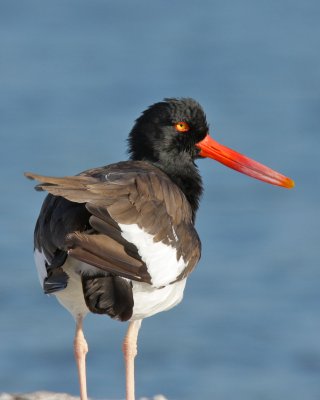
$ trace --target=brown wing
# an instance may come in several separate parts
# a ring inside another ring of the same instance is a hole
[[[141,162],[122,162],[105,167],[89,170],[77,176],[60,178],[48,177],[27,173],[26,177],[37,180],[41,183],[36,186],[36,190],[45,190],[55,196],[60,196],[74,203],[85,203],[86,208],[90,215],[89,223],[95,232],[71,232],[66,236],[64,245],[72,256],[107,271],[132,279],[150,283],[150,278],[145,265],[138,256],[136,248],[122,238],[118,224],[136,224],[154,237],[155,242],[159,241],[175,247],[178,259],[182,256],[188,265],[177,279],[182,279],[190,273],[200,258],[200,242],[192,223],[192,214],[190,206],[183,193],[167,176],[157,168],[147,163]]]

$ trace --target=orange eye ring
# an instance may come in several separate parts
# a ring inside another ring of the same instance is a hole
[[[179,132],[185,132],[189,131],[190,127],[189,126],[186,122],[180,121],[178,123],[174,124],[175,129]]]

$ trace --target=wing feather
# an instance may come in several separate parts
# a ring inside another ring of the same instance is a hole
[[[148,233],[154,236],[154,242],[160,241],[175,247],[178,258],[182,256],[187,262],[187,267],[178,279],[186,276],[192,271],[200,257],[200,242],[193,225],[191,208],[182,191],[170,180],[168,176],[157,168],[145,162],[128,161],[86,171],[79,175],[61,178],[49,177],[31,173],[26,173],[27,178],[38,180],[37,190],[44,190],[55,196],[61,196],[70,202],[83,204],[89,214],[88,225],[94,230],[84,232],[85,228],[75,230],[72,224],[71,229],[63,228],[64,235],[60,238],[59,247],[68,250],[69,255],[93,265],[101,269],[127,278],[150,283],[150,278],[146,266],[141,259],[135,246],[124,240],[118,224],[136,224]],[[64,216],[59,215],[60,221],[63,227]],[[55,221],[55,229],[51,229],[51,233],[58,229]],[[49,234],[50,229],[46,228],[42,230]]]

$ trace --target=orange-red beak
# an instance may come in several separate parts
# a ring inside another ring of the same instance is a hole
[[[201,141],[195,145],[200,149],[200,156],[205,157],[209,157],[235,170],[259,180],[275,185],[281,186],[287,188],[293,188],[295,184],[293,180],[273,170],[268,167],[249,158],[229,148],[218,143],[208,135]]]

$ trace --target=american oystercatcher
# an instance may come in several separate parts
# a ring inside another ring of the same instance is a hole
[[[255,178],[275,185],[291,188],[295,185],[291,179],[218,143],[210,137],[205,115],[201,107],[195,100],[188,98],[170,98],[149,107],[136,121],[129,135],[129,146],[130,160],[84,171],[78,175],[59,178],[26,173],[26,177],[40,181],[35,190],[50,192],[44,201],[35,229],[34,238],[35,261],[44,293],[55,295],[60,303],[72,314],[76,322],[74,350],[79,375],[81,400],[87,400],[85,359],[88,348],[82,329],[82,322],[87,313],[105,314],[120,321],[130,321],[123,345],[126,368],[126,400],[134,400],[134,359],[137,353],[137,339],[142,319],[176,306],[182,299],[187,277],[192,272],[200,258],[201,244],[194,226],[195,218],[202,190],[202,181],[194,160],[199,158],[210,157],[231,168]]]

